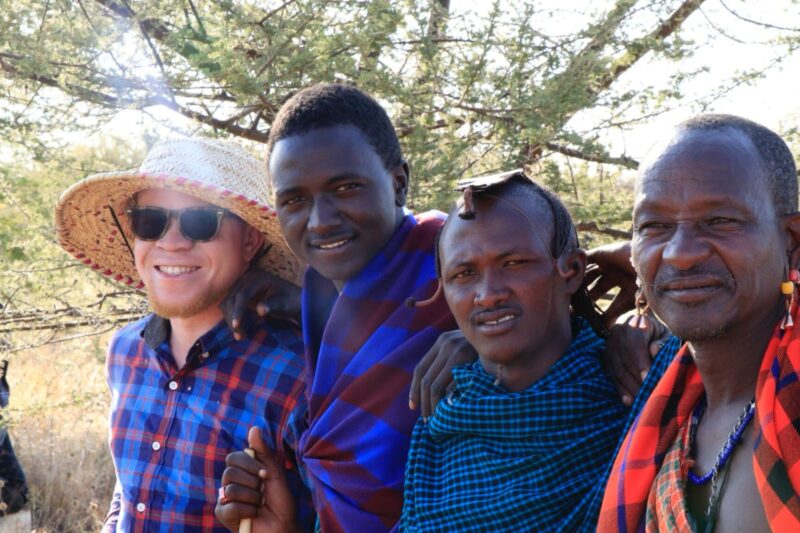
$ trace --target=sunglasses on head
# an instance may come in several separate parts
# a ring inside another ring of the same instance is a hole
[[[187,239],[194,242],[204,242],[212,240],[218,235],[224,216],[232,214],[229,210],[213,206],[193,207],[175,210],[149,206],[137,206],[126,210],[132,232],[136,238],[146,241],[157,241],[166,234],[171,219],[175,218],[178,222],[180,232]]]

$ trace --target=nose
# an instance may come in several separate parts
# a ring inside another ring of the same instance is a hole
[[[488,309],[494,308],[508,299],[510,292],[503,279],[502,275],[493,271],[485,271],[476,288],[474,299],[474,303],[478,306]]]
[[[338,211],[330,200],[323,196],[314,200],[307,224],[308,230],[317,235],[325,235],[341,223]]]
[[[179,222],[175,216],[171,216],[167,223],[167,230],[163,236],[156,242],[156,246],[167,251],[178,251],[192,248],[193,242],[185,237],[181,232],[179,228]]]
[[[710,253],[710,246],[698,234],[697,228],[689,224],[678,224],[674,232],[664,248],[662,256],[663,261],[668,264],[679,270],[688,270],[707,259]]]

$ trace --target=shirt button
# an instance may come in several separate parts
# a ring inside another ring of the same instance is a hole
[[[177,390],[178,388],[178,383],[174,381],[170,381],[168,385],[168,388],[173,391]]]
[[[158,441],[154,441],[152,444],[152,448],[155,452],[156,451],[160,450],[161,446],[161,445]]]
[[[143,513],[144,512],[146,507],[144,503],[141,502],[136,505],[136,510],[141,513]]]
[[[209,353],[207,352],[203,352],[201,355],[201,357],[205,359],[209,357]]]

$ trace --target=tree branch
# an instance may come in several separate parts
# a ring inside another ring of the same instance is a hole
[[[604,154],[595,154],[582,152],[579,150],[560,144],[553,142],[548,142],[544,144],[548,149],[566,156],[592,162],[617,165],[632,169],[637,169],[640,163],[634,159],[627,156],[614,157]]]
[[[632,238],[632,233],[627,231],[618,230],[613,228],[601,227],[595,222],[581,222],[576,224],[576,228],[578,231],[585,232],[597,233],[611,236],[618,239],[629,240]]]

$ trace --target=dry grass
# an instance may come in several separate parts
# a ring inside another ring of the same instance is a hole
[[[107,510],[114,484],[113,466],[107,446],[107,424],[108,395],[104,373],[104,354],[108,335],[14,353],[10,358],[9,381],[12,389],[8,417],[13,444],[27,476],[30,489],[33,526],[38,533],[98,531]]]

